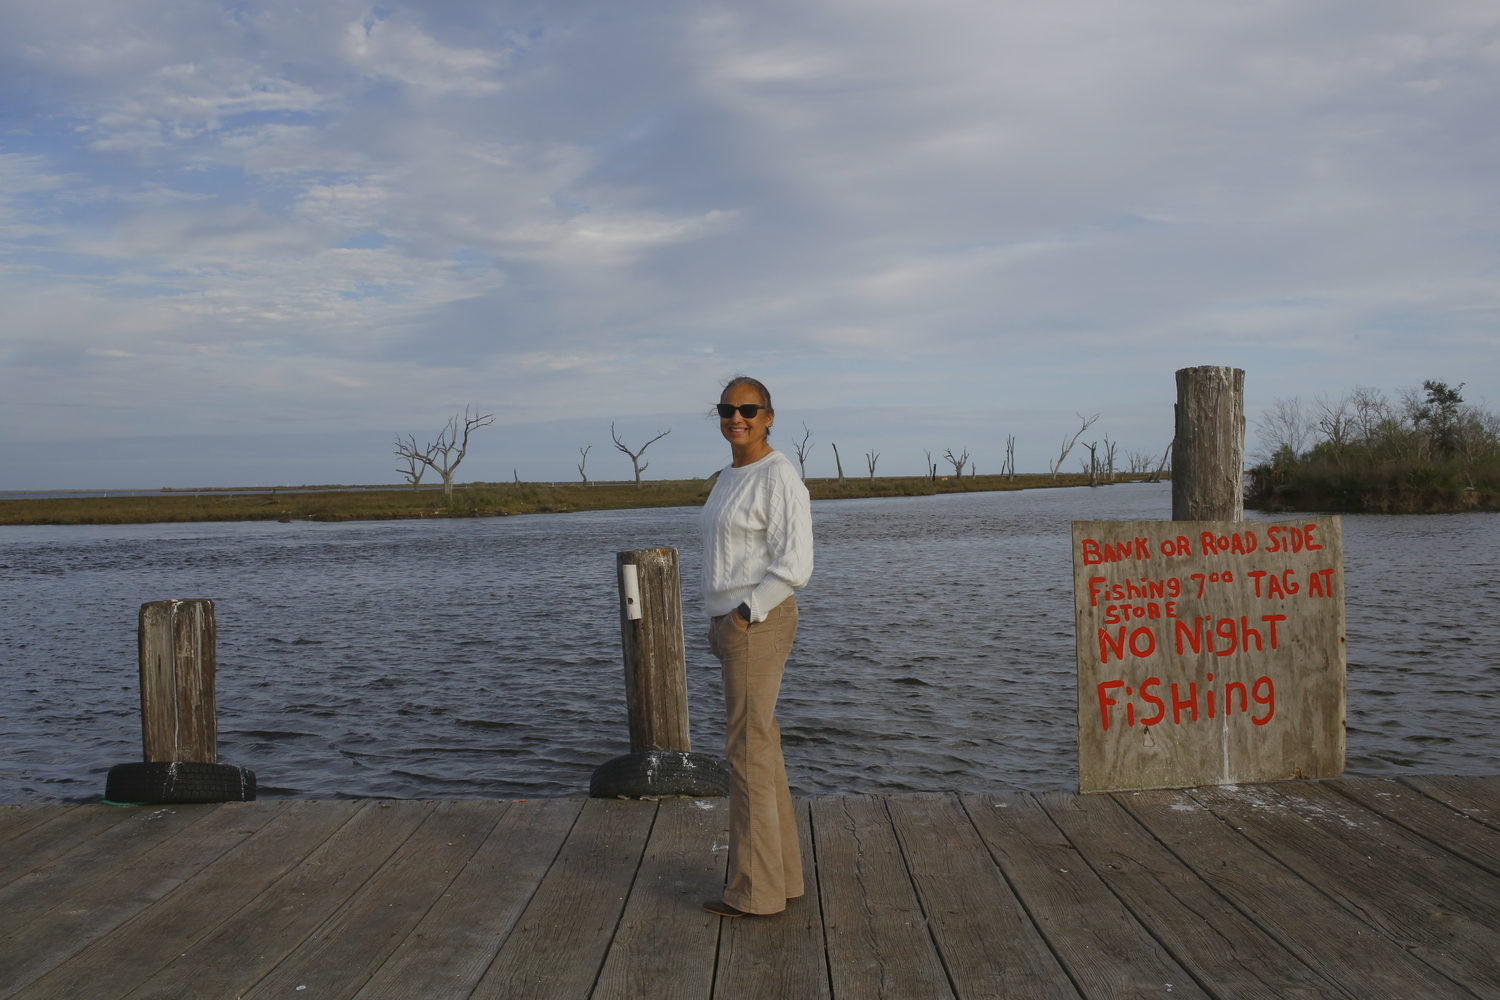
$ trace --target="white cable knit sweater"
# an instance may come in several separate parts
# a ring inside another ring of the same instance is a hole
[[[742,602],[749,604],[752,621],[764,621],[768,613],[808,582],[813,568],[813,543],[809,495],[792,462],[774,449],[769,455],[743,468],[724,467],[701,513],[700,524],[704,547],[703,592],[709,616],[726,615]]]

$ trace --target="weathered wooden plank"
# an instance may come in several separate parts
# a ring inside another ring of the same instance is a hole
[[[245,834],[244,840],[216,860],[194,869],[200,844],[163,845],[180,849],[191,870],[197,871],[170,894],[37,980],[26,991],[27,998],[68,998],[100,995],[102,984],[109,984],[115,996],[123,995],[190,949],[312,852],[355,813],[360,804],[353,802],[226,803],[215,815],[233,832]]]
[[[327,1000],[346,1000],[358,992],[446,890],[497,822],[505,804],[494,801],[441,801],[388,861],[330,918],[252,988],[242,994],[244,1000],[262,1000],[290,995],[302,987]]]
[[[152,601],[141,606],[139,617],[139,649],[144,761],[153,762],[187,761],[213,763],[217,760],[215,685],[216,663],[216,628],[213,601],[205,599]]]
[[[654,802],[590,799],[559,853],[492,965],[472,994],[473,1000],[585,999],[593,988],[641,860],[657,808]]]
[[[670,547],[619,552],[617,558],[627,708],[632,754],[652,750],[691,751],[678,550]],[[636,608],[627,605],[626,574],[634,571],[638,583]]]
[[[1080,790],[1089,792],[1339,776],[1345,768],[1345,623],[1341,522],[1337,516],[1305,516],[1287,522],[1072,522]]]
[[[1207,995],[1107,888],[1049,818],[1038,800],[1027,794],[962,795],[962,800],[984,843],[1079,991],[1087,998],[1160,995],[1170,983],[1172,995],[1203,998]],[[1046,796],[1047,801],[1064,797]]]
[[[164,997],[238,997],[290,954],[380,867],[434,808],[434,802],[368,802],[311,854],[222,923],[219,928],[172,960],[128,995],[137,1000],[157,1000]]]
[[[1500,776],[1465,776],[1423,775],[1402,777],[1402,782],[1430,797],[1490,827],[1500,829]]]
[[[909,875],[891,820],[880,798],[869,794],[813,797],[811,808],[832,992],[834,997],[887,998],[945,998],[953,996]]]
[[[29,830],[53,819],[75,806],[51,803],[35,805],[8,805],[0,806],[0,844]]]
[[[628,901],[591,1000],[708,1000],[711,993],[721,919],[702,910],[701,902],[722,894],[727,860],[728,808],[726,799],[692,800],[663,800]]]
[[[804,877],[805,895],[789,901],[786,911],[777,915],[721,919],[719,961],[715,975],[714,1000],[828,1000],[829,980],[820,897],[822,876],[809,871]],[[816,872],[814,839],[808,800],[797,799],[799,839],[805,869],[811,864]]]
[[[0,852],[0,886],[5,885],[116,825],[124,822],[138,813],[131,809],[100,805],[81,805],[70,808],[54,818],[13,837]]]
[[[1244,417],[1243,397],[1245,373],[1242,369],[1223,366],[1197,366],[1176,371],[1175,436],[1172,445],[1172,521],[1238,521],[1243,519]]]
[[[104,856],[75,857],[76,851],[57,860],[73,875],[66,888],[35,884],[31,900],[9,900],[3,905],[21,910],[28,919],[12,929],[0,946],[0,996],[22,988],[28,997],[52,996],[59,981],[71,978],[65,972],[51,977],[51,983],[32,983],[63,965],[96,942],[110,939],[125,923],[169,894],[246,839],[275,814],[266,808],[249,814],[220,806],[173,806],[136,819],[150,830],[147,849],[130,852],[117,860]],[[108,980],[122,991],[130,985],[111,967]],[[97,967],[88,981],[97,991]],[[167,821],[184,815],[188,817],[171,826]],[[12,886],[32,881],[28,876]]]
[[[192,825],[206,818],[219,807],[215,805],[184,805],[132,810],[126,820],[39,866],[0,888],[0,940],[25,927],[37,916],[78,891],[131,867],[138,858]]]
[[[1435,969],[1479,995],[1500,997],[1500,929],[1500,881],[1333,792],[1309,783],[1224,790],[1196,789],[1193,796],[1299,875]]]
[[[1246,916],[1234,908],[1107,795],[1049,799],[1045,804],[1048,814],[1114,894],[1197,980],[1217,995],[1250,998],[1304,997],[1331,1000],[1362,1000],[1344,991],[1336,982],[1310,969]]]
[[[1185,792],[1138,792],[1112,796],[1172,853],[1267,934],[1309,966],[1363,1000],[1405,1000],[1412,997],[1455,998],[1471,995],[1435,973],[1401,946],[1380,935],[1291,870],[1255,846]]]
[[[484,842],[446,892],[357,995],[359,1000],[460,1000],[469,996],[491,963],[548,870],[582,809],[582,800],[535,800],[509,804]]]
[[[993,998],[1076,1000],[1078,994],[994,863],[959,801],[951,795],[892,796],[886,800],[913,882],[955,993],[962,1000]]]
[[[1394,782],[1371,779],[1343,779],[1326,784],[1367,808],[1496,876],[1500,876],[1500,832],[1415,790]]]

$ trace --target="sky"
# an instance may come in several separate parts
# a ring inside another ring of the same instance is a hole
[[[750,373],[773,389],[779,448],[811,431],[808,475],[832,475],[835,442],[848,472],[919,473],[927,451],[968,450],[979,473],[998,471],[1013,434],[1019,471],[1043,471],[1084,416],[1100,415],[1084,438],[1158,456],[1171,439],[1175,369],[1210,363],[1244,368],[1251,424],[1277,398],[1335,396],[1362,384],[1394,394],[1429,377],[1464,384],[1465,399],[1495,406],[1500,384],[1500,4],[1441,0],[993,2],[850,0],[588,3],[121,0],[0,0],[0,490],[396,482],[394,436],[428,439],[465,406],[496,416],[476,434],[458,480],[569,480],[586,445],[590,478],[629,478],[630,461],[610,447],[611,422],[630,446],[670,429],[648,452],[647,478],[706,476],[729,460],[708,409],[725,377]]]

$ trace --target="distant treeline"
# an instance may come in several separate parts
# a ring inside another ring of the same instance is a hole
[[[205,491],[199,495],[173,491],[151,496],[75,497],[0,500],[0,525],[87,524],[268,520],[273,521],[331,521],[482,517],[595,510],[703,505],[712,487],[712,478],[674,481],[604,482],[590,484],[476,483],[456,486],[450,497],[438,489],[403,488],[236,493]],[[1089,474],[1038,475],[886,478],[812,479],[806,482],[813,499],[848,499],[1091,485]]]
[[[1252,469],[1248,505],[1265,510],[1337,510],[1383,512],[1440,512],[1500,508],[1500,416],[1462,399],[1460,386],[1429,379],[1418,389],[1405,389],[1393,403],[1378,390],[1360,387],[1337,399],[1321,398],[1309,405],[1296,398],[1281,400],[1259,421],[1263,461]]]

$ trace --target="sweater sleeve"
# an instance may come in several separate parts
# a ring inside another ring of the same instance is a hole
[[[781,474],[773,477],[767,485],[769,513],[766,534],[766,543],[771,559],[765,575],[746,602],[751,610],[751,622],[763,621],[770,611],[808,583],[813,569],[813,542],[809,494],[804,484],[794,475]]]

